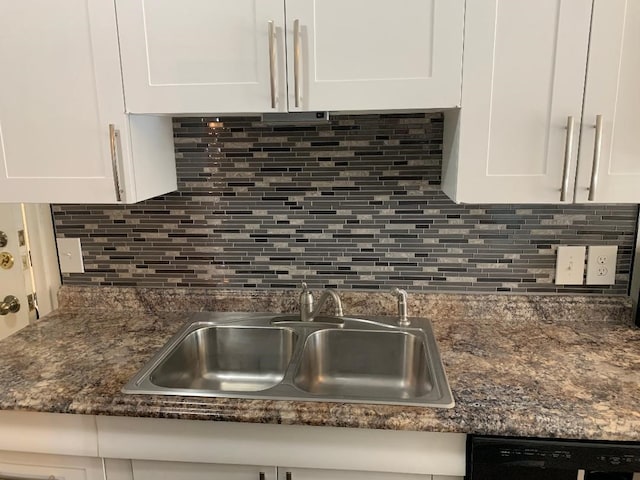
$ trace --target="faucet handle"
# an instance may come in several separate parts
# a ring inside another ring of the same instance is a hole
[[[303,281],[302,283],[301,281],[301,286],[303,293],[306,293],[308,291],[308,287],[307,283]]]
[[[407,294],[406,290],[395,288],[391,290],[391,294],[397,297],[398,313],[398,325],[403,326],[409,326],[411,322],[409,320],[407,311],[408,309],[407,298]]]

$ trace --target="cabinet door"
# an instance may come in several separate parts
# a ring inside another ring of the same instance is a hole
[[[127,111],[135,113],[214,113],[286,111],[286,88],[284,48],[284,5],[282,0],[116,0]],[[273,21],[273,37],[269,36],[270,26]],[[271,81],[273,77],[274,89],[272,102]]]
[[[105,480],[101,460],[96,458],[74,457],[6,452],[0,452],[0,478],[19,478],[25,480],[42,480],[46,479],[65,480]]]
[[[452,107],[460,105],[461,70],[464,6],[463,0],[404,0],[400,2],[361,0],[286,0],[289,111],[310,110],[360,110]]]
[[[3,1],[0,6],[0,173],[0,202],[71,202],[78,201],[115,202],[114,169],[110,152],[109,123],[122,130],[125,122],[115,12],[112,4],[99,0],[68,0],[60,3],[43,0],[22,0],[17,2]]]
[[[640,0],[595,0],[585,96],[584,115],[576,196],[576,201],[615,202],[625,202],[640,203],[640,53]],[[599,151],[599,163],[595,180],[595,190],[590,192],[591,181],[598,158],[596,151],[596,117],[602,115],[601,144]]]
[[[212,464],[132,460],[133,480],[173,480],[177,479],[184,480],[276,480],[276,467]]]
[[[423,474],[407,474],[379,472],[352,471],[340,470],[316,469],[293,468],[278,467],[278,480],[432,480],[432,476]]]
[[[527,0],[475,0],[467,3],[465,26],[464,74],[461,111],[457,125],[445,125],[445,133],[458,129],[457,173],[446,161],[442,188],[457,201],[479,203],[560,203],[564,167],[566,163],[568,183],[565,201],[572,201],[582,104],[592,0],[549,0],[544,2]],[[573,117],[574,137],[569,139],[567,126],[569,117]]]

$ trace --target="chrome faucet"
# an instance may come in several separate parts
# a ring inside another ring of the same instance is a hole
[[[408,317],[407,308],[407,291],[397,288],[396,288],[391,291],[392,295],[397,296],[398,314],[398,326],[409,326],[411,323]]]
[[[343,316],[342,304],[337,292],[332,289],[325,289],[318,301],[317,307],[314,310],[314,300],[311,292],[308,288],[306,283],[302,282],[302,291],[300,295],[300,315],[302,321],[313,321],[329,297],[333,299],[336,309],[336,313],[339,317]]]

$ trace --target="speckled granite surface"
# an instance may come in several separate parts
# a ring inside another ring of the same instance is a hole
[[[174,418],[435,431],[507,435],[640,441],[640,330],[629,327],[628,301],[616,298],[543,297],[539,304],[527,297],[466,297],[467,306],[458,295],[431,301],[439,308],[429,311],[456,403],[453,409],[333,403],[170,397],[122,394],[119,390],[189,317],[177,311],[161,313],[164,300],[177,307],[182,301],[179,294],[109,289],[64,289],[61,295],[62,309],[0,343],[0,408],[52,412]],[[237,294],[230,300],[189,300],[188,304],[206,308],[210,301],[219,310],[256,310],[248,307],[266,305],[259,300],[251,301]],[[347,313],[358,313],[356,299],[344,294]],[[415,314],[430,306],[412,297]],[[127,301],[127,309],[113,310],[112,299]],[[372,310],[380,305],[374,299],[366,304],[369,314],[386,313]]]
[[[557,296],[441,294],[410,293],[409,304],[409,315],[432,319],[447,318],[458,320],[472,320],[489,317],[526,321],[530,319],[590,321],[631,324],[631,301],[627,297],[615,296]],[[62,287],[59,295],[60,303],[64,308],[119,311],[141,310],[154,313],[164,312],[227,311],[279,312],[288,313],[298,311],[299,291],[279,290],[264,291],[250,290],[122,288],[112,287]],[[395,315],[397,310],[395,297],[385,292],[339,291],[346,315]],[[332,305],[328,301],[325,311],[331,311]]]

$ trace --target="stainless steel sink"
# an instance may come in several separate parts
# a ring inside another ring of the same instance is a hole
[[[308,400],[361,403],[400,404],[440,407],[453,407],[453,400],[429,321],[425,319],[412,319],[412,327],[399,327],[391,317],[318,317],[316,322],[300,322],[296,316],[267,313],[224,313],[202,312],[195,315],[142,369],[122,390],[126,393],[295,400]]]
[[[412,399],[424,396],[431,391],[433,387],[428,368],[425,345],[421,338],[411,333],[395,331],[334,330],[323,330],[312,333],[307,338],[297,370],[293,380],[297,387],[312,394],[380,399],[396,398],[401,399]]]
[[[157,386],[168,388],[225,391],[259,391],[267,389],[281,382],[291,359],[296,336],[292,330],[284,328],[230,326],[211,326],[198,328],[185,336],[182,340],[162,361],[151,373],[150,381]]]

